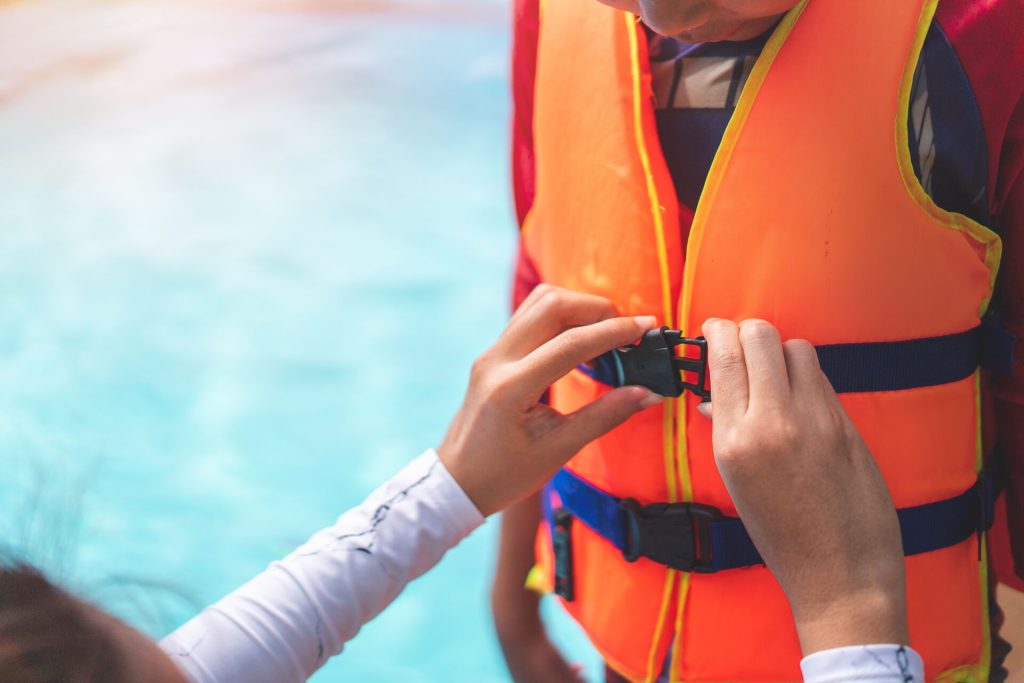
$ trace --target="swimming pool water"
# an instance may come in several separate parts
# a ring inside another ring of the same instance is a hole
[[[280,557],[440,437],[460,399],[470,360],[503,328],[515,240],[506,169],[508,27],[504,3],[475,0],[348,5],[256,6],[242,2],[39,0],[0,8],[0,540],[74,588],[158,637]],[[492,521],[407,592],[316,677],[315,681],[505,681],[486,605],[497,529]],[[597,670],[596,656],[566,619],[553,614],[553,629],[574,658]]]

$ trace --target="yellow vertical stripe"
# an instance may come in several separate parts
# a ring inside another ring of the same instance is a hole
[[[928,0],[923,3],[911,51],[911,56],[904,68],[900,88],[898,114],[894,122],[896,153],[901,177],[908,194],[930,217],[949,228],[962,232],[985,246],[985,264],[989,272],[989,292],[979,306],[979,318],[986,312],[992,295],[1001,259],[1002,245],[999,236],[988,228],[963,215],[950,212],[939,207],[923,188],[913,168],[907,124],[914,73],[939,0]],[[978,572],[981,615],[982,647],[978,662],[940,675],[938,680],[975,681],[982,683],[988,680],[991,663],[991,628],[989,612],[989,592],[987,545],[982,537],[981,558]],[[982,423],[981,383],[980,373],[976,371],[974,379],[976,419],[977,417],[975,469],[979,474],[984,466]]]
[[[982,639],[982,650],[978,666],[978,682],[988,681],[991,667],[991,630],[989,597],[991,588],[989,584],[987,546],[986,535],[982,534],[980,540],[981,546],[980,551],[979,573]],[[977,419],[976,436],[976,449],[975,468],[979,475],[984,467],[982,420],[981,372],[976,370],[974,377],[975,397],[975,407]]]
[[[723,180],[726,169],[758,93],[776,56],[807,4],[807,0],[803,1],[787,13],[776,29],[758,58],[744,87],[714,158],[697,207],[687,243],[683,285],[680,301],[680,323],[687,334],[696,335],[698,330],[689,329],[696,267],[700,259],[700,249],[707,226],[709,211],[707,207],[712,204]],[[690,479],[685,437],[681,435],[677,442],[677,467],[681,474],[684,500],[692,500],[692,483]],[[678,417],[679,425],[685,425],[685,405],[681,405]]]
[[[687,242],[683,284],[680,300],[679,326],[691,336],[697,334],[696,330],[688,329],[692,305],[693,285],[700,246],[708,219],[707,206],[712,203],[724,176],[724,172],[760,88],[775,58],[806,5],[807,0],[803,1],[788,12],[774,32],[755,64],[739,99],[714,158],[698,204]],[[683,501],[693,501],[693,487],[689,467],[686,433],[687,416],[685,399],[680,399],[675,407],[677,430],[675,448],[676,469],[679,474]],[[675,627],[676,636],[682,631],[684,612],[690,585],[690,574],[685,572],[681,575]],[[674,682],[681,680],[676,677],[680,667],[681,649],[677,647],[672,656],[670,680]]]
[[[673,306],[669,266],[662,209],[653,172],[644,129],[644,94],[637,18],[628,13],[623,13],[629,45],[632,82],[633,126],[636,146],[644,176],[655,236],[661,283],[663,324],[673,327]],[[658,645],[662,639],[678,571],[668,570],[665,576],[661,605],[648,655],[646,681],[652,683],[659,677],[662,662],[658,659]],[[669,399],[664,402],[663,411],[662,435],[666,482],[669,502],[678,501],[677,479],[674,454],[674,418],[676,399]]]
[[[658,261],[661,274],[663,311],[664,324],[673,327],[673,303],[671,299],[671,290],[670,275],[664,228],[663,212],[654,177],[644,131],[643,105],[644,97],[637,20],[632,14],[623,13],[626,23],[626,30],[629,41],[633,90],[633,123],[636,145],[644,175],[656,240]]]

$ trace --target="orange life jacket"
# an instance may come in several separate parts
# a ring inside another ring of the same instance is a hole
[[[906,125],[912,76],[937,0],[804,1],[784,17],[753,68],[707,178],[684,253],[673,185],[658,145],[645,35],[633,16],[589,0],[548,0],[542,3],[534,111],[537,195],[523,229],[523,245],[545,282],[609,297],[623,314],[657,314],[663,323],[695,336],[706,317],[768,319],[788,338],[805,338],[818,345],[907,340],[960,333],[977,326],[989,303],[1000,254],[999,237],[966,217],[944,211],[929,199],[912,171]],[[633,681],[654,681],[668,658],[672,681],[799,681],[800,649],[785,596],[768,570],[761,566],[703,574],[672,569],[642,557],[634,562],[584,523],[570,525],[573,600],[563,602],[611,666]],[[974,372],[962,380],[905,390],[846,393],[841,400],[878,461],[898,508],[952,498],[973,485],[983,464],[979,410],[981,374]],[[695,413],[697,398],[688,395],[646,412],[579,452],[567,468],[600,490],[641,503],[694,501],[737,514],[713,462],[709,422]],[[933,680],[987,681],[989,650],[987,569],[978,535],[946,548],[906,558],[911,639]],[[570,412],[608,389],[582,372],[574,372],[551,389],[554,408]],[[552,538],[545,524],[538,537],[538,569],[553,582]]]

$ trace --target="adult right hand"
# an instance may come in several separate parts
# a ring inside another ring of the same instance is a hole
[[[728,320],[710,319],[702,327],[708,343],[713,412],[713,446],[718,469],[753,542],[789,599],[804,654],[841,646],[876,643],[908,644],[904,563],[898,520],[888,490],[873,458],[821,370],[813,345],[801,339],[782,342],[776,328],[761,320],[747,320],[738,325]]]
[[[521,305],[498,341],[474,362],[466,396],[437,451],[441,461],[484,516],[500,511],[538,489],[583,446],[619,425],[635,413],[661,402],[663,398],[640,386],[617,387],[569,414],[563,414],[540,402],[547,388],[574,368],[610,350],[635,341],[657,322],[653,316],[619,317],[610,300],[549,286],[539,286]]]

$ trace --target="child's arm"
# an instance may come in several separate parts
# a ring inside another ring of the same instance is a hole
[[[578,680],[578,676],[548,639],[539,615],[539,596],[524,586],[533,562],[533,545],[540,518],[540,499],[536,493],[503,512],[499,554],[492,592],[492,607],[496,631],[513,679],[522,683],[560,682]],[[532,128],[534,75],[536,64],[539,0],[515,0],[512,85],[513,97],[512,175],[517,217],[522,225],[532,204],[534,189],[534,169]],[[517,307],[540,281],[531,263],[520,254],[516,268],[513,290],[513,309]]]
[[[503,512],[498,560],[491,598],[496,630],[512,679],[520,683],[558,683],[581,680],[579,675],[550,641],[539,613],[539,595],[524,585],[534,562],[534,541],[540,520],[540,497],[536,494]]]

